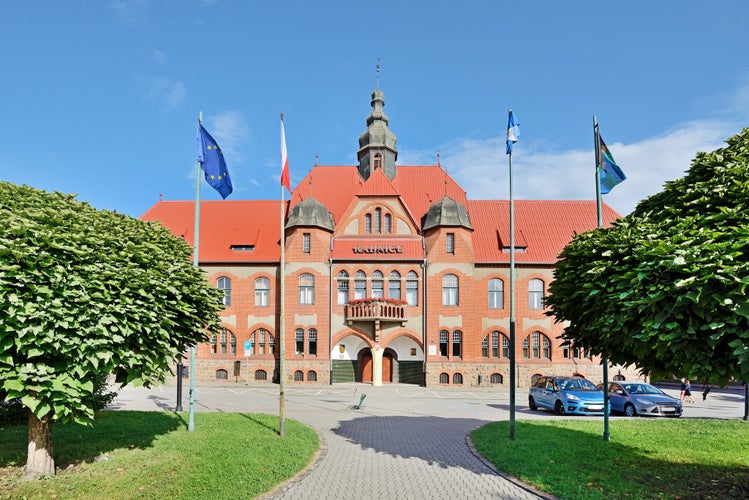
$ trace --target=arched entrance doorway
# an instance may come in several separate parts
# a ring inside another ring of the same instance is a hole
[[[365,383],[372,383],[373,361],[371,350],[368,347],[360,351],[358,355],[358,362],[357,364],[359,368],[357,376],[357,381]],[[397,362],[397,355],[391,348],[386,348],[383,353],[382,364],[382,383],[393,383],[393,367]]]

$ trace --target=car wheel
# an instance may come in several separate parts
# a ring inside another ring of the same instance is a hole
[[[529,396],[529,404],[530,410],[534,411],[538,410],[538,407],[535,402],[533,397],[531,396]]]
[[[634,405],[628,403],[627,405],[626,403],[624,410],[624,414],[629,417],[633,417],[638,415],[634,406]]]
[[[555,410],[558,415],[565,415],[565,410],[564,405],[561,400],[557,400],[555,404]]]

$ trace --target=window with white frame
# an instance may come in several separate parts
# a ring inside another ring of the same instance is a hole
[[[301,357],[304,353],[304,330],[300,328],[295,330],[295,354]]]
[[[349,274],[345,271],[340,271],[338,275],[338,283],[337,288],[338,292],[337,296],[338,298],[337,305],[344,305],[348,304],[349,300]]]
[[[457,330],[452,333],[452,357],[462,357],[462,332]]]
[[[529,288],[529,305],[530,309],[543,309],[544,293],[544,282],[539,279],[531,279],[528,284]]]
[[[391,271],[389,276],[388,287],[388,298],[396,300],[401,300],[401,275],[396,271]]]
[[[442,303],[446,306],[458,306],[458,277],[452,274],[448,274],[442,277]]]
[[[308,332],[308,354],[311,356],[317,356],[317,329],[311,328]]]
[[[503,293],[503,281],[500,279],[494,278],[489,280],[488,285],[488,307],[491,309],[502,309],[503,307],[504,294]]]
[[[448,357],[448,348],[449,332],[445,330],[441,330],[439,334],[439,348],[440,356],[444,357]]]
[[[308,254],[310,253],[311,249],[311,234],[309,233],[303,233],[303,253]]]
[[[446,252],[450,254],[454,254],[455,252],[455,237],[454,233],[446,233]]]
[[[406,301],[409,306],[418,306],[418,277],[417,273],[413,271],[409,271],[406,277]]]
[[[236,354],[236,338],[233,333],[224,328],[222,328],[218,335],[214,333],[210,339],[210,350],[211,354]]]
[[[375,271],[372,276],[372,283],[371,298],[384,298],[384,279],[383,273],[379,271]]]
[[[308,273],[304,273],[299,276],[299,304],[306,305],[310,305],[314,304],[314,276]]]
[[[357,271],[355,275],[354,286],[354,299],[357,300],[366,299],[366,274],[362,271]]]
[[[255,305],[262,307],[269,307],[270,285],[270,280],[265,277],[260,277],[255,280]]]
[[[219,277],[217,280],[217,288],[223,292],[223,296],[221,302],[225,306],[229,306],[231,302],[231,279],[227,277]]]

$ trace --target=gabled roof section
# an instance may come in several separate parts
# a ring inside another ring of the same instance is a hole
[[[388,177],[387,177],[382,169],[376,169],[372,175],[365,181],[363,186],[358,193],[359,196],[399,196],[399,194]]]
[[[224,201],[201,201],[199,259],[200,263],[222,262],[223,263],[280,262],[280,200],[226,200]],[[176,236],[184,238],[189,245],[193,246],[195,207],[194,201],[159,201],[140,217],[140,220],[160,222]]]
[[[339,221],[354,197],[360,194],[364,196],[390,194],[389,189],[385,184],[381,184],[384,180],[374,179],[374,183],[370,186],[360,177],[356,166],[315,166],[295,188],[291,198],[292,207],[308,197],[313,196],[330,210],[335,221]],[[412,215],[415,221],[420,221],[432,204],[446,196],[467,207],[466,193],[439,165],[432,166],[398,166],[397,174],[390,183],[394,191],[393,195],[400,195],[401,200]],[[380,177],[378,174],[371,177]]]
[[[597,228],[597,213],[596,202],[592,200],[514,200],[515,228],[515,263],[554,264],[563,248],[570,242],[574,235]],[[490,201],[468,201],[468,207],[474,226],[473,238],[476,263],[509,263],[510,258],[509,245],[509,200],[492,200]],[[610,226],[613,220],[621,216],[604,203],[603,208],[604,226]]]

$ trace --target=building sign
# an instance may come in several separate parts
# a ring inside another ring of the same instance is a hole
[[[403,248],[401,245],[389,244],[373,244],[364,246],[359,245],[353,246],[353,253],[358,254],[390,254],[403,253]]]
[[[246,357],[252,356],[251,355],[252,346],[251,341],[247,340],[245,341],[244,342],[244,353]]]

